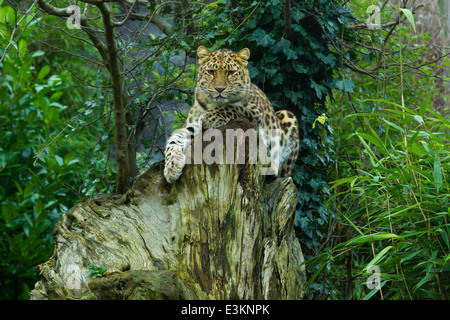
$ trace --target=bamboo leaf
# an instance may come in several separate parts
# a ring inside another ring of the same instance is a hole
[[[365,102],[379,102],[387,104],[396,106],[397,107],[401,107],[401,105],[391,101],[384,99],[366,99],[362,101]]]
[[[368,300],[384,286],[388,281],[386,280],[381,283],[379,288],[377,288],[377,287],[371,290],[366,296],[361,299],[364,300]]]
[[[370,117],[374,117],[391,118],[400,121],[400,118],[396,115],[394,115],[386,113],[379,113],[376,112],[372,113],[357,113],[348,115],[343,119],[345,120],[349,118],[356,117],[360,117],[365,116]]]
[[[405,134],[405,130],[396,124],[384,119],[382,119],[382,121],[389,125],[391,127],[395,129],[404,134]]]
[[[348,240],[348,245],[353,244],[360,244],[369,242],[374,241],[389,239],[396,238],[398,237],[398,235],[390,233],[376,233],[378,234],[374,234],[362,236],[354,238],[349,241]]]
[[[413,28],[415,33],[416,33],[415,22],[414,17],[412,13],[409,9],[401,8],[400,9],[405,15],[408,20],[411,24]]]
[[[376,163],[381,166],[381,164],[376,156],[373,152],[370,147],[361,136],[360,137],[358,133],[357,135],[361,142],[364,146],[367,152],[368,153],[373,166],[377,167]]]
[[[373,265],[377,264],[389,250],[393,248],[393,246],[389,246],[385,248],[374,257],[367,265],[363,270],[365,271],[367,270]]]
[[[434,167],[433,171],[434,179],[434,183],[437,191],[438,193],[442,185],[442,180],[443,180],[441,167],[438,155],[436,154],[434,161]]]
[[[426,274],[419,282],[414,288],[414,293],[424,284],[434,277],[435,276],[434,273],[428,272],[430,273],[426,273]]]
[[[373,131],[372,132],[373,135],[371,135],[363,133],[356,133],[351,135],[350,137],[354,135],[356,135],[361,138],[362,138],[379,147],[387,151],[383,143],[379,138],[378,136],[373,129],[369,128]]]
[[[326,191],[328,192],[333,189],[343,184],[349,183],[353,183],[354,181],[358,179],[363,180],[369,180],[365,177],[361,177],[358,176],[354,177],[349,177],[334,181],[334,184]]]
[[[364,234],[350,219],[345,215],[343,215],[344,217],[347,221],[348,222],[352,225],[355,230],[362,236],[364,236]]]
[[[428,111],[432,114],[439,120],[444,124],[448,126],[449,124],[450,126],[450,120],[447,119],[442,116],[442,115],[435,111],[431,109],[428,109]]]

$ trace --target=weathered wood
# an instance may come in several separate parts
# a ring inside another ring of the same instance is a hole
[[[297,190],[291,178],[268,179],[259,174],[260,165],[187,165],[179,181],[168,185],[163,175],[163,162],[153,164],[144,174],[137,178],[132,189],[120,197],[99,196],[75,207],[65,214],[56,226],[54,255],[47,261],[36,268],[41,278],[30,295],[33,299],[299,299],[303,297],[306,280],[301,247],[294,233],[294,214],[297,201]],[[88,271],[91,264],[105,267],[107,271],[101,278],[93,279]],[[244,125],[238,121],[239,128]]]

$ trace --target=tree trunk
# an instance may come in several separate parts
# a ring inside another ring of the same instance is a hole
[[[297,194],[296,188],[291,178],[270,179],[259,174],[260,165],[212,164],[187,165],[180,179],[173,184],[168,184],[163,175],[164,162],[157,162],[137,178],[132,188],[124,195],[111,197],[98,195],[93,199],[75,207],[65,214],[56,227],[54,256],[36,268],[41,279],[30,294],[32,299],[299,299],[303,297],[306,280],[302,251],[293,229]],[[107,268],[103,276],[94,279],[89,270],[90,265]],[[238,120],[221,128],[222,133],[227,128],[248,128],[248,122]]]

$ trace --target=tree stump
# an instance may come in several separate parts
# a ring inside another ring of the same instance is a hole
[[[297,190],[291,178],[270,179],[259,174],[260,166],[247,164],[194,164],[186,166],[180,179],[173,184],[168,184],[163,175],[164,161],[154,164],[135,180],[133,187],[123,196],[98,196],[69,210],[56,225],[54,254],[48,261],[35,268],[41,277],[30,294],[31,299],[302,299],[306,280],[302,251],[294,232],[294,221],[297,198]],[[236,120],[220,128],[223,133],[226,128],[250,128],[250,123],[242,120]],[[105,268],[106,272],[95,278],[88,268],[92,265]]]

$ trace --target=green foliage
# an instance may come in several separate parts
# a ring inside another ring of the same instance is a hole
[[[353,268],[353,274],[359,274],[360,278],[354,298],[364,299],[376,293],[378,298],[391,299],[443,299],[450,290],[449,238],[450,186],[446,177],[450,177],[450,152],[448,146],[450,139],[450,121],[436,112],[426,99],[418,109],[404,107],[386,100],[376,100],[390,106],[382,114],[375,112],[349,115],[345,120],[351,122],[358,116],[367,129],[365,133],[355,132],[349,138],[354,143],[361,143],[360,158],[352,161],[351,166],[358,168],[355,173],[337,181],[331,186],[340,190],[329,201],[330,206],[339,198],[341,210],[337,213],[342,225],[347,225],[347,240],[337,244],[332,250],[321,254],[317,259],[334,263],[328,272],[335,274],[342,272],[343,265],[336,264],[338,257],[352,251],[361,258]],[[370,275],[367,271],[368,267],[375,264],[380,268],[382,288],[380,292],[364,289],[365,281]],[[381,136],[374,130],[381,122],[384,132]],[[343,298],[335,292],[330,294],[334,298]]]
[[[34,61],[44,52],[37,52],[19,59],[8,56],[2,63],[1,74],[4,82],[0,89],[0,96],[4,97],[0,105],[0,178],[2,182],[0,189],[1,218],[0,223],[1,244],[0,249],[0,281],[2,285],[1,297],[23,296],[36,278],[33,267],[51,255],[53,247],[51,233],[54,224],[59,218],[61,213],[68,209],[68,191],[60,182],[69,178],[77,167],[78,160],[74,159],[74,151],[58,155],[35,157],[40,151],[39,144],[44,145],[58,133],[58,124],[62,112],[66,107],[58,102],[61,96],[62,76],[54,74],[49,76],[50,68],[46,65],[36,71]]]
[[[89,147],[97,130],[89,128],[81,133],[77,131],[78,127],[89,120],[88,116],[75,107],[79,102],[79,91],[67,85],[74,83],[70,72],[54,68],[49,60],[51,56],[40,50],[29,52],[29,39],[35,30],[37,20],[32,20],[32,16],[24,17],[17,13],[8,5],[0,8],[0,47],[7,47],[15,20],[7,17],[13,17],[22,22],[21,37],[17,43],[12,42],[12,49],[5,54],[0,66],[0,77],[2,81],[0,88],[0,269],[0,299],[28,299],[28,293],[38,279],[34,269],[36,265],[45,261],[52,255],[54,246],[52,234],[56,223],[64,213],[76,203],[77,199],[95,191],[96,185],[84,177],[89,170]],[[0,50],[0,57],[4,51]]]
[[[330,50],[329,39],[338,36],[342,23],[342,16],[348,14],[334,2],[322,1],[316,9],[321,12],[320,16],[312,16],[314,1],[292,2],[291,12],[292,22],[292,36],[290,40],[285,37],[283,13],[283,0],[272,0],[251,5],[247,8],[251,13],[244,26],[230,45],[250,48],[251,54],[249,69],[254,82],[263,89],[276,109],[288,109],[296,115],[300,125],[300,149],[299,158],[292,175],[298,186],[298,197],[299,201],[296,213],[296,225],[300,239],[304,244],[306,256],[311,256],[319,247],[323,236],[324,228],[329,218],[329,213],[323,199],[327,193],[326,168],[332,163],[333,141],[330,135],[323,135],[322,131],[313,129],[313,123],[318,116],[326,112],[325,101],[334,86],[333,70],[337,67],[338,56]],[[330,133],[331,128],[326,124],[320,126]]]
[[[418,61],[422,64],[424,54],[428,51],[426,34],[417,35],[410,32],[411,19],[395,30],[389,42],[384,44],[387,52],[396,52],[390,56],[390,67],[382,70],[379,78],[363,76],[345,70],[341,71],[342,83],[352,83],[352,91],[345,90],[343,85],[336,87],[343,92],[337,94],[337,102],[329,100],[330,123],[335,124],[334,136],[338,146],[335,150],[338,162],[330,173],[336,177],[329,191],[333,195],[325,202],[333,216],[329,225],[328,241],[321,252],[306,263],[312,276],[309,281],[309,298],[318,299],[448,299],[450,290],[449,243],[450,186],[448,179],[450,175],[450,123],[445,109],[441,108],[440,101],[449,97],[442,97],[439,88],[440,82],[432,77],[433,69],[429,63],[420,68],[420,76],[416,73],[414,68],[408,69],[401,61],[407,57],[409,67]],[[360,69],[372,70],[377,62],[376,56],[369,59],[370,53],[363,51],[360,55]],[[382,44],[387,31],[367,33],[366,39],[371,39],[369,46],[377,48]],[[381,288],[370,286],[374,276],[378,278]],[[379,273],[374,274],[371,266],[378,267]],[[414,51],[407,47],[405,43],[414,44]],[[386,21],[391,15],[383,12]],[[438,67],[449,67],[447,62]],[[360,41],[363,37],[362,32],[358,36]]]
[[[106,268],[104,267],[98,267],[93,264],[91,264],[90,263],[88,272],[95,280],[95,278],[99,278],[103,277],[104,273],[106,272]]]

